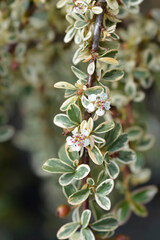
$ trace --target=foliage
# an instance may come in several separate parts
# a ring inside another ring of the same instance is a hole
[[[142,168],[141,152],[148,150],[154,143],[153,137],[147,133],[145,125],[139,121],[138,117],[134,117],[134,102],[141,102],[144,98],[144,92],[140,89],[149,87],[152,83],[152,77],[151,72],[158,69],[153,63],[157,57],[155,53],[150,53],[147,46],[142,52],[140,56],[141,47],[136,45],[142,41],[145,31],[136,37],[131,36],[133,35],[132,24],[126,33],[125,30],[119,29],[119,35],[115,32],[117,24],[126,16],[128,12],[138,13],[138,5],[143,1],[115,1],[106,0],[91,1],[93,0],[80,1],[60,0],[57,4],[58,8],[64,7],[66,11],[66,18],[69,23],[64,40],[66,44],[73,39],[78,46],[73,58],[73,63],[77,64],[81,62],[88,63],[86,69],[87,73],[74,66],[70,67],[78,79],[74,85],[63,81],[58,82],[53,86],[65,90],[65,98],[67,98],[60,108],[63,113],[57,114],[54,119],[54,124],[63,129],[64,135],[70,135],[66,137],[66,145],[59,151],[64,151],[58,155],[63,157],[49,159],[43,166],[43,170],[53,173],[61,173],[59,182],[68,201],[74,208],[73,215],[73,223],[68,223],[61,227],[57,234],[58,239],[95,239],[96,237],[104,239],[113,235],[116,228],[128,220],[131,210],[139,216],[146,217],[147,211],[143,204],[151,200],[158,190],[155,186],[150,186],[132,191],[130,190],[130,186],[145,183],[148,179],[148,171]],[[124,200],[116,205],[109,214],[104,212],[111,209],[111,202],[108,196],[113,190],[117,178],[120,173],[120,180],[119,189],[124,195]],[[145,29],[151,24],[153,33],[149,32],[154,39],[157,34],[157,24],[149,20]],[[120,35],[124,42],[120,50],[118,41]],[[94,220],[90,223],[91,214],[94,212]],[[92,213],[89,209],[90,204],[92,208]],[[96,175],[92,173],[96,168]],[[79,211],[81,211],[81,217],[79,217]],[[130,53],[134,52],[135,56]]]
[[[0,142],[6,141],[12,137],[15,129],[7,124],[8,118],[6,114],[9,105],[15,97],[22,102],[22,110],[24,118],[24,130],[17,134],[14,140],[18,146],[27,146],[33,153],[33,158],[36,171],[41,174],[39,168],[40,162],[57,150],[58,143],[62,140],[55,127],[51,133],[47,119],[53,108],[61,99],[56,96],[57,90],[50,89],[46,82],[57,82],[59,77],[61,81],[54,84],[55,88],[64,89],[66,99],[59,109],[63,112],[56,115],[53,121],[57,126],[61,127],[66,138],[66,144],[60,149],[58,157],[50,159],[42,166],[47,172],[63,174],[58,178],[64,194],[73,209],[73,223],[66,224],[60,229],[57,236],[61,239],[81,239],[110,238],[118,226],[124,224],[129,218],[132,211],[139,216],[146,217],[147,211],[144,205],[152,199],[158,190],[155,186],[149,186],[132,190],[136,186],[147,182],[150,177],[150,169],[143,168],[143,153],[152,147],[154,139],[147,131],[146,125],[140,121],[141,113],[137,113],[136,104],[144,100],[146,89],[152,85],[155,73],[160,72],[159,43],[159,9],[151,10],[149,17],[144,18],[140,15],[130,15],[138,13],[140,1],[123,0],[117,1],[93,1],[89,0],[81,1],[62,0],[57,3],[58,8],[64,7],[59,12],[55,7],[55,1],[16,1],[1,1],[0,5],[1,9],[0,16],[1,20],[0,29],[2,38],[0,43],[1,53],[0,72],[1,80],[0,85],[2,93],[0,97],[1,104],[0,115]],[[74,65],[82,62],[86,63],[82,70],[74,66],[70,67],[77,80],[73,83],[68,77],[65,70],[65,66],[60,65],[63,71],[59,71],[63,75],[52,76],[53,61],[58,62],[63,50],[66,60],[70,55],[60,42],[66,25],[62,17],[64,12],[69,23],[64,40],[67,44],[73,39],[78,48],[73,58]],[[103,21],[99,38],[98,49],[94,49],[92,44],[95,38],[95,30],[98,20],[102,15]],[[117,190],[124,195],[124,199],[117,199],[117,203],[111,207],[112,197],[110,193]],[[88,208],[88,200],[92,213]],[[53,136],[56,140],[53,145]],[[91,161],[86,160],[90,157]]]

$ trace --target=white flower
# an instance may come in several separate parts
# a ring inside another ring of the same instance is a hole
[[[69,148],[73,151],[79,151],[83,148],[89,146],[91,143],[91,138],[90,134],[93,128],[93,120],[91,117],[88,121],[88,123],[85,119],[80,125],[80,127],[76,127],[72,132],[73,135],[66,138],[67,145],[71,147]]]
[[[106,110],[107,112],[110,108],[110,101],[106,100],[108,99],[108,94],[106,93],[102,93],[97,95],[96,94],[92,94],[88,96],[88,99],[90,103],[88,104],[87,109],[89,113],[90,111],[90,113],[95,111],[96,109],[96,114],[99,116],[103,116],[105,113]]]
[[[84,14],[87,10],[88,9],[88,5],[84,2],[79,0],[80,1],[77,1],[74,3],[73,12],[78,13]]]

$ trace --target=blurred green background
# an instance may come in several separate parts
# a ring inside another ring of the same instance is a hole
[[[10,94],[5,97],[5,107],[9,117],[8,122],[15,127],[16,133],[12,139],[4,143],[0,143],[0,239],[7,240],[54,240],[57,230],[66,220],[59,219],[56,215],[56,207],[66,202],[59,187],[57,178],[53,176],[49,176],[41,170],[43,162],[56,154],[57,149],[64,140],[59,129],[52,124],[53,117],[57,112],[63,97],[61,92],[53,89],[53,83],[60,80],[73,81],[73,76],[70,71],[71,60],[73,54],[70,50],[70,45],[63,45],[63,31],[66,24],[62,13],[62,19],[56,19],[59,30],[55,29],[57,36],[53,42],[53,56],[50,56],[50,48],[44,48],[40,46],[35,53],[31,52],[30,60],[33,55],[41,62],[40,56],[43,55],[42,63],[48,64],[47,59],[50,59],[49,66],[49,71],[44,72],[47,83],[47,87],[41,82],[34,86],[27,85],[23,87],[23,91],[21,91],[23,83],[19,80],[16,91],[17,95],[12,94],[12,90],[15,94],[14,83]],[[160,108],[158,103],[160,102],[160,85],[158,81],[147,91],[147,97],[145,101],[140,107],[142,114],[142,118],[146,120],[149,126],[149,132],[156,136],[156,141],[152,150],[146,154],[147,166],[152,169],[152,177],[149,184],[156,184],[160,189],[160,162],[159,158],[160,154]],[[117,232],[125,234],[131,237],[131,240],[160,240],[160,231],[159,227],[160,219],[160,193],[154,199],[148,206],[149,212],[148,218],[142,219],[133,215],[127,224],[119,228]],[[160,0],[144,0],[141,8],[146,14],[151,8],[160,7]],[[54,13],[59,10],[54,9]],[[13,78],[18,77],[14,74]],[[39,76],[41,77],[41,71]]]

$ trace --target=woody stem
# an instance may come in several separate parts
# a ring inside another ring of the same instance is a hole
[[[91,53],[97,53],[99,44],[100,37],[101,31],[101,27],[103,24],[103,20],[104,14],[106,7],[106,1],[104,0],[97,0],[97,5],[100,6],[103,10],[104,11],[100,14],[96,16],[94,31],[92,44]],[[92,87],[96,79],[96,68],[95,66],[95,70],[93,74],[91,75],[89,75],[86,86],[89,88]],[[84,152],[82,158],[82,162],[85,164],[89,165],[89,156],[88,151],[85,147]],[[83,211],[89,208],[89,199],[85,200],[87,201],[84,201],[83,206],[82,205]],[[85,120],[88,120],[91,116],[91,114],[86,111],[85,110],[84,116]],[[83,185],[85,185],[88,177],[85,177],[83,181]],[[91,61],[92,62],[94,61],[96,66],[96,59],[93,57]]]

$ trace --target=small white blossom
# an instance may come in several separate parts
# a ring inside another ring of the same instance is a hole
[[[78,13],[84,14],[87,10],[88,9],[88,5],[84,2],[79,0],[80,1],[77,1],[74,3],[73,12]]]
[[[67,145],[70,147],[71,151],[80,151],[81,149],[90,145],[91,138],[90,134],[92,130],[93,126],[93,119],[90,118],[88,122],[85,120],[81,123],[80,127],[76,127],[72,132],[73,135],[66,138]]]
[[[103,11],[101,7],[97,6],[95,6],[95,2],[94,0],[91,4],[91,0],[86,0],[84,3],[84,0],[82,1],[83,0],[78,0],[74,2],[73,11],[73,12],[83,14],[87,12],[87,10],[91,11],[89,12],[92,13],[92,18],[93,16],[93,14],[99,14],[103,12],[101,11]]]
[[[96,109],[96,114],[99,116],[103,116],[105,113],[106,110],[107,112],[110,108],[110,101],[106,100],[108,99],[108,94],[104,93],[102,93],[97,95],[95,94],[91,94],[88,98],[89,102],[90,102],[87,107],[88,112],[94,112]]]

